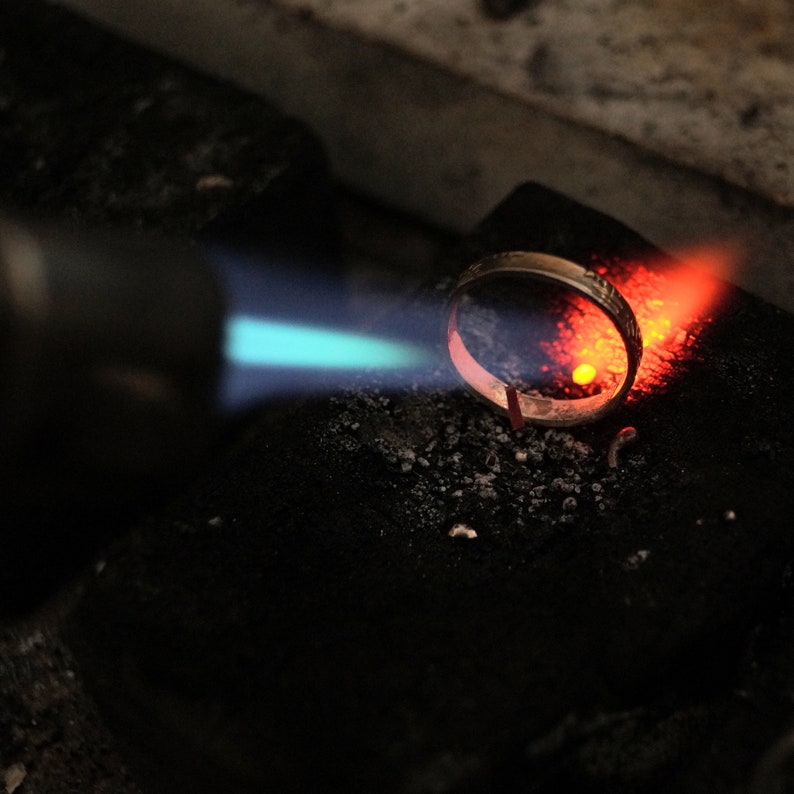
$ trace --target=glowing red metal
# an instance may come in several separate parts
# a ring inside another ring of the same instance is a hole
[[[734,262],[737,252],[725,245],[680,252],[676,257],[682,264],[677,267],[651,261],[594,263],[593,270],[614,284],[632,308],[642,332],[644,343],[643,359],[632,390],[634,394],[657,390],[673,380],[681,363],[691,357],[690,348],[701,330],[708,323],[722,283],[712,273],[726,273]],[[625,351],[617,331],[606,316],[597,311],[583,299],[574,296],[558,325],[558,337],[544,345],[544,350],[568,384],[565,389],[596,393],[610,387],[625,369]],[[586,370],[596,372],[591,382],[577,375]]]

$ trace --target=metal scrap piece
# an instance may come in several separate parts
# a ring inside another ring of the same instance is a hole
[[[621,449],[625,446],[635,443],[638,437],[636,429],[632,426],[627,426],[620,430],[613,439],[609,447],[607,455],[607,463],[610,468],[617,468],[618,464],[618,455]]]

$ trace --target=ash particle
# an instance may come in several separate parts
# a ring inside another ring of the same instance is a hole
[[[564,499],[562,505],[562,509],[566,512],[574,512],[577,508],[577,500],[573,497],[569,496]]]
[[[465,523],[455,523],[448,532],[449,537],[454,538],[474,539],[478,537],[476,531]]]

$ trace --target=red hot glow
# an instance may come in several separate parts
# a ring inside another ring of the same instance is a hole
[[[595,263],[593,269],[616,286],[634,311],[644,339],[643,360],[635,380],[634,393],[661,389],[675,377],[677,365],[689,357],[688,352],[701,330],[710,320],[723,283],[709,273],[726,273],[735,261],[734,252],[727,247],[709,247],[680,252],[676,257],[680,266],[650,262],[621,262],[619,268]],[[578,296],[571,300],[569,308],[559,323],[557,338],[544,346],[545,352],[554,363],[556,372],[566,373],[573,396],[595,393],[610,387],[626,370],[625,349],[617,331],[610,321],[587,300]]]

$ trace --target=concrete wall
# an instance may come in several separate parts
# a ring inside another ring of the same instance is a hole
[[[338,178],[366,193],[446,227],[464,230],[481,217],[518,182],[534,179],[614,216],[665,248],[740,239],[747,255],[731,279],[758,295],[794,312],[794,215],[787,205],[794,202],[794,183],[788,169],[794,119],[792,47],[785,36],[791,12],[785,3],[647,2],[541,2],[506,23],[481,17],[473,0],[268,0],[61,0],[129,36],[258,93],[311,124],[326,143]]]

